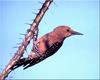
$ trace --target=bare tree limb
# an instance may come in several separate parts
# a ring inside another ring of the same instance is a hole
[[[27,46],[30,42],[31,39],[38,38],[34,36],[35,32],[38,28],[38,26],[45,13],[49,7],[50,5],[53,1],[54,0],[45,0],[45,1],[42,6],[42,7],[36,16],[36,17],[31,25],[29,30],[22,42],[20,46],[19,46],[17,51],[14,55],[12,59],[10,60],[8,64],[3,70],[0,74],[0,80],[2,80],[6,78],[11,71],[11,67],[22,57]]]

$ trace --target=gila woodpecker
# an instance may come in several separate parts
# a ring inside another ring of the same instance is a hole
[[[57,27],[52,31],[46,34],[33,43],[33,46],[31,52],[27,58],[23,58],[18,61],[12,68],[12,70],[20,66],[23,66],[24,68],[25,69],[38,63],[43,60],[52,55],[58,51],[61,46],[62,46],[63,42],[65,39],[66,38],[67,38],[73,35],[82,35],[82,33],[77,32],[71,29],[70,27],[66,26],[59,26]]]

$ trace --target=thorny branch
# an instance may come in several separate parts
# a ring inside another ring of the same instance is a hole
[[[8,64],[0,74],[0,80],[2,80],[6,78],[11,71],[11,67],[23,56],[25,50],[30,42],[30,40],[35,38],[36,40],[37,36],[37,33],[34,31],[38,31],[38,26],[45,13],[49,7],[50,5],[53,1],[54,0],[45,0],[45,1],[42,6],[42,7],[36,16],[36,17],[31,25],[29,30],[28,31],[28,32],[23,40],[21,45],[19,46],[17,51],[14,55],[12,59],[10,60]]]

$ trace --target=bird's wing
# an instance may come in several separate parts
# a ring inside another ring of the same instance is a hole
[[[34,58],[30,63],[27,64],[29,65],[25,65],[24,68],[25,69],[34,65],[42,61],[48,57],[52,55],[57,52],[60,47],[62,46],[63,42],[58,42],[54,43],[51,47],[47,49],[45,53],[43,54],[46,54],[40,57],[36,60],[34,62]]]

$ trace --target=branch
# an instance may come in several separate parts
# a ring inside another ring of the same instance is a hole
[[[52,0],[45,0],[44,5],[43,3],[42,7],[36,16],[36,17],[32,23],[28,32],[23,40],[21,45],[19,46],[17,51],[13,57],[9,62],[8,64],[0,74],[0,80],[2,80],[6,78],[11,71],[11,67],[15,64],[16,64],[16,63],[23,55],[25,50],[30,42],[30,40],[35,38],[34,33],[35,35],[35,30],[39,29],[38,28],[38,26],[45,13],[49,7],[52,1],[53,3],[53,0]]]

